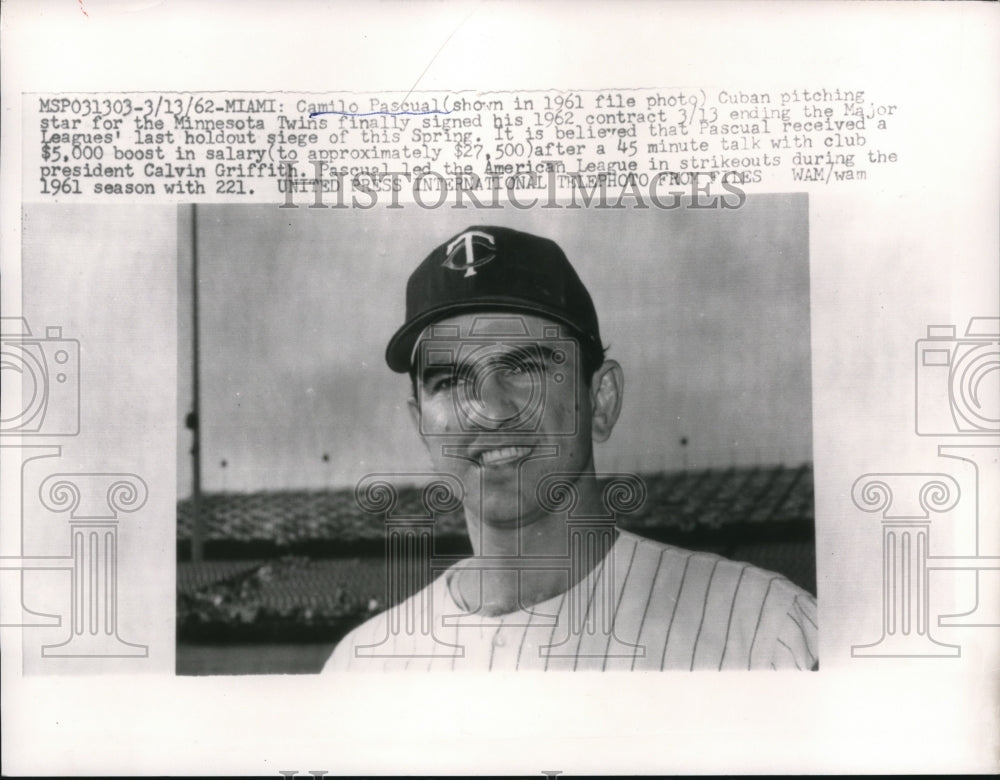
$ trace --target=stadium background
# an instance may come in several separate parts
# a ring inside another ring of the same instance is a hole
[[[192,434],[185,426],[191,406],[192,215],[189,207],[178,210],[178,673],[311,671],[317,668],[336,635],[385,601],[382,523],[353,504],[353,486],[368,472],[425,472],[430,464],[405,409],[409,380],[388,371],[382,356],[387,338],[403,319],[403,290],[408,273],[438,242],[472,224],[501,224],[549,236],[563,247],[595,298],[605,342],[626,372],[625,407],[612,439],[596,449],[598,471],[642,474],[649,495],[644,507],[621,524],[665,541],[714,551],[776,569],[815,593],[811,451],[808,206],[805,194],[750,197],[741,209],[542,209],[489,211],[377,207],[369,211],[270,207],[198,206],[197,220],[202,474],[206,561],[190,563]],[[460,518],[445,518],[437,542],[459,551],[465,543]]]

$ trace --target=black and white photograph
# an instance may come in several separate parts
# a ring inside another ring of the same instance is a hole
[[[812,476],[807,196],[761,194],[732,209],[680,200],[672,210],[573,206],[520,213],[511,208],[476,213],[504,225],[469,225],[466,210],[408,208],[367,212],[190,206],[180,209],[178,489],[178,673],[313,672],[341,631],[369,618],[327,669],[813,669],[817,664]],[[477,623],[467,650],[457,620]],[[425,575],[453,584],[441,592]],[[537,568],[517,570],[521,554]]]
[[[990,3],[486,2],[191,2],[187,0],[9,0],[0,27],[0,731],[4,775],[187,776],[996,773],[999,767],[997,665],[1000,652],[1000,145],[1000,16]]]

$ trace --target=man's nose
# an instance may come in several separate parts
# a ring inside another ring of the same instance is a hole
[[[494,429],[515,428],[522,424],[525,410],[531,395],[531,389],[522,382],[511,381],[504,369],[502,367],[483,371],[476,379],[472,401],[474,408],[473,423],[481,428]]]

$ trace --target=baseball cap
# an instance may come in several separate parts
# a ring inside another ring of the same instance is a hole
[[[601,348],[598,319],[591,297],[561,248],[554,241],[510,228],[490,226],[472,226],[449,239],[427,256],[409,278],[406,290],[406,321],[390,340],[386,350],[386,361],[393,372],[404,373],[410,369],[413,351],[421,332],[433,322],[454,314],[482,310],[494,310],[541,315],[572,328],[580,339],[584,350]]]

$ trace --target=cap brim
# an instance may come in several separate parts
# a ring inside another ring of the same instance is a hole
[[[500,297],[478,298],[474,301],[454,302],[423,312],[417,317],[403,325],[391,338],[386,349],[385,357],[388,365],[395,373],[406,373],[410,370],[413,351],[420,336],[424,329],[434,322],[455,314],[479,311],[497,311],[530,314],[542,316],[569,327],[574,333],[585,337],[592,341],[594,337],[580,332],[578,327],[562,313],[537,304],[527,303],[522,300]]]

